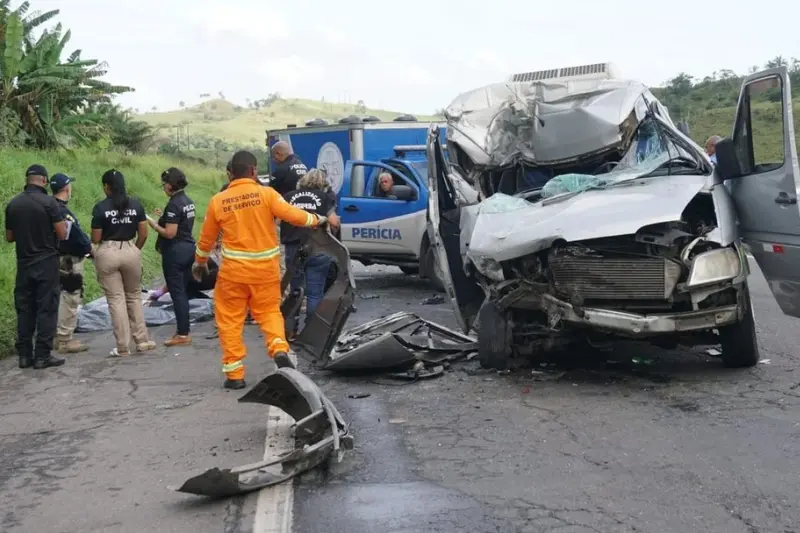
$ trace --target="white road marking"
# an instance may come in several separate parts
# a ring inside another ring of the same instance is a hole
[[[293,520],[293,484],[291,480],[280,484],[262,489],[258,494],[253,529],[253,533],[291,533]],[[270,406],[267,413],[267,417],[264,459],[271,458],[293,448],[293,440],[291,434],[292,418],[280,409]]]

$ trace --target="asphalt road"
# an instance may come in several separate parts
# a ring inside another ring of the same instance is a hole
[[[222,391],[216,341],[203,339],[211,325],[196,326],[194,348],[166,350],[122,361],[104,357],[113,346],[109,335],[93,338],[91,352],[72,356],[66,366],[44,371],[18,371],[13,360],[0,362],[0,529],[3,533],[243,532],[450,532],[455,533],[522,532],[785,533],[800,530],[800,483],[797,349],[800,321],[782,316],[757,269],[751,283],[764,362],[751,370],[726,370],[718,359],[685,351],[668,352],[636,344],[619,344],[605,362],[595,354],[573,353],[506,375],[480,371],[474,362],[458,364],[442,378],[401,385],[378,378],[343,378],[321,373],[311,374],[351,423],[357,446],[341,463],[305,475],[293,484],[215,503],[168,490],[212,466],[228,467],[257,461],[275,446],[264,406],[236,404],[240,393]],[[359,296],[352,325],[403,309],[454,327],[449,305],[420,305],[433,291],[394,269],[357,268]],[[254,326],[247,326],[249,384],[271,370]],[[151,330],[159,341],[172,332],[165,328]]]

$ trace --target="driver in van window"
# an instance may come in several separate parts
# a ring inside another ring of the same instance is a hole
[[[386,172],[382,172],[378,177],[378,188],[376,192],[376,196],[379,197],[391,199],[398,199],[392,193],[392,188],[394,184],[393,179],[390,173]]]

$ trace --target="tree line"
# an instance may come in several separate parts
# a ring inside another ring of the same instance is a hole
[[[83,59],[81,49],[66,53],[71,34],[60,23],[50,28],[44,26],[59,14],[59,9],[42,12],[31,12],[29,2],[25,1],[16,9],[11,9],[10,0],[0,0],[0,146],[46,149],[81,146],[119,147],[132,152],[145,151],[154,131],[145,123],[134,119],[134,115],[113,102],[114,96],[133,91],[130,87],[115,85],[101,79],[107,72],[107,63],[94,59]]]
[[[650,89],[653,93],[669,110],[673,120],[685,120],[691,122],[692,115],[713,109],[733,107],[737,105],[740,89],[745,75],[740,75],[729,69],[721,69],[699,80],[684,72],[667,81],[663,87]],[[778,55],[761,66],[755,65],[749,68],[749,74],[767,68],[786,66],[789,70],[793,98],[800,98],[800,60],[795,58],[788,59]],[[779,102],[781,97],[779,90],[771,90],[758,97],[765,102]]]

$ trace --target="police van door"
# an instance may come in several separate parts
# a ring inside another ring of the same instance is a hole
[[[345,182],[349,182],[354,170],[361,166],[365,180],[365,187],[362,196],[342,195],[339,200],[338,214],[341,220],[341,240],[352,255],[393,255],[417,257],[419,249],[418,212],[424,212],[426,205],[420,203],[420,190],[418,184],[401,175],[396,169],[381,163],[361,161],[348,161],[345,168]],[[406,185],[412,189],[413,197],[409,199],[397,199],[385,196],[380,190],[379,176],[386,172],[392,177],[393,185]]]

